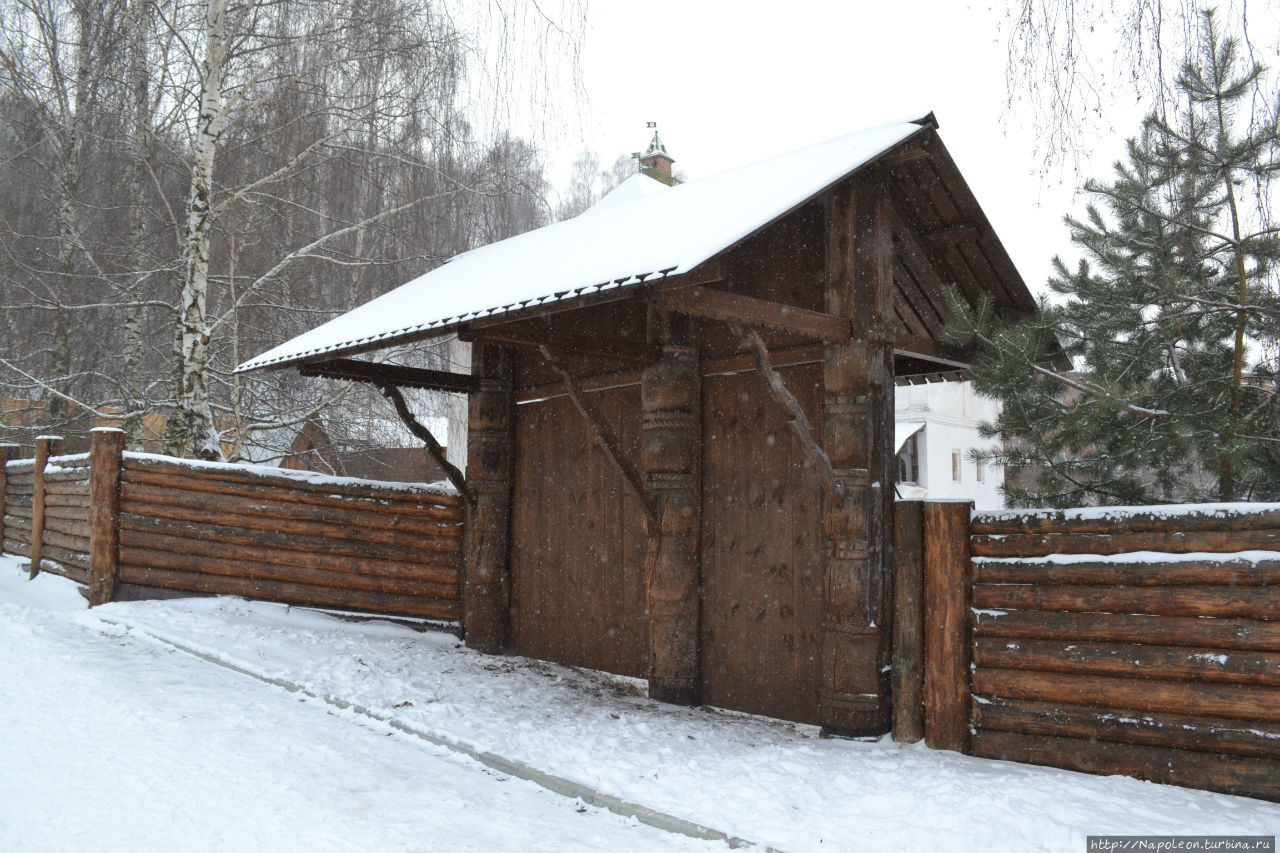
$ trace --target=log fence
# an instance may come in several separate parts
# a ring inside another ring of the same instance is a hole
[[[62,574],[88,586],[90,606],[125,597],[145,597],[161,591],[235,595],[294,604],[448,621],[461,620],[463,505],[459,496],[433,487],[329,478],[252,466],[193,462],[124,451],[123,433],[106,429],[93,432],[90,453],[58,457],[56,438],[38,439],[35,459],[15,460],[13,447],[0,447],[5,552],[30,558],[32,576],[43,570]]]
[[[893,513],[892,714],[894,739],[986,757],[1144,779],[1280,801],[1280,505],[1212,505],[1162,508],[973,513],[968,503],[898,502]],[[90,605],[165,592],[238,595],[293,604],[451,621],[462,620],[464,506],[458,495],[427,486],[336,479],[250,466],[192,462],[127,452],[119,430],[96,430],[88,454],[60,456],[57,438],[40,438],[33,459],[15,459],[15,447],[0,446],[0,503],[4,551],[29,558],[31,570],[61,573],[88,586]]]
[[[1280,801],[1280,549],[1280,507],[1273,505],[1214,505],[1125,509],[972,513],[967,503],[897,504],[895,581],[899,589],[923,591],[895,599],[895,660],[922,659],[920,668],[895,672],[894,738],[985,757],[1144,779]]]

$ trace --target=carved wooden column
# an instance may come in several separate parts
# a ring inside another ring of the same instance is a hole
[[[694,320],[684,315],[653,312],[651,325],[655,340],[662,348],[661,359],[644,370],[641,385],[643,417],[642,462],[646,499],[656,511],[646,545],[645,584],[649,639],[649,696],[662,701],[692,705],[700,703],[699,645],[700,535],[701,484],[699,480],[701,453],[701,394],[699,361]]]
[[[463,616],[466,644],[471,648],[494,654],[503,652],[508,646],[510,591],[509,563],[514,452],[513,360],[510,351],[494,344],[474,343],[472,374],[478,378],[479,389],[470,395],[466,478],[471,499],[468,510]]]
[[[890,630],[887,601],[891,533],[890,518],[893,483],[892,278],[893,248],[887,213],[888,199],[874,173],[834,190],[827,203],[827,312],[852,320],[853,336],[849,343],[826,346],[823,444],[835,470],[841,497],[828,500],[824,519],[829,548],[824,589],[823,680],[820,699],[822,724],[831,730],[854,734],[887,732],[890,711],[888,674]]]

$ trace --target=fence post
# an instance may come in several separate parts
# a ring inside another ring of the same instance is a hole
[[[7,463],[13,456],[16,446],[9,444],[0,444],[0,552],[4,552],[4,529],[7,519]]]
[[[922,700],[922,686],[924,674],[923,550],[922,545],[924,504],[920,501],[896,501],[893,506],[892,618],[892,692],[893,740],[908,743],[918,742],[924,737],[924,714]]]
[[[35,443],[33,508],[31,554],[29,574],[29,579],[33,579],[39,574],[43,547],[43,533],[45,509],[44,474],[48,459],[59,454],[61,450],[62,438],[55,436],[38,436]]]
[[[90,493],[90,528],[89,607],[113,601],[118,576],[120,487],[122,458],[126,437],[122,430],[111,428],[95,428],[91,432],[90,467],[89,481]]]
[[[925,623],[924,727],[926,744],[932,748],[967,752],[969,746],[970,660],[969,618],[970,587],[969,578],[969,522],[972,506],[970,502],[929,502],[924,504],[923,523],[924,564],[923,590],[924,610],[929,616]]]

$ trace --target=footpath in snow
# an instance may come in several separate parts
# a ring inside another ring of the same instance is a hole
[[[520,658],[480,656],[449,636],[378,622],[349,623],[321,613],[229,598],[116,603],[88,611],[68,580],[44,575],[29,585],[15,560],[0,559],[0,682],[9,701],[0,704],[6,734],[0,746],[0,844],[37,825],[45,842],[25,849],[110,849],[111,844],[75,845],[79,833],[111,821],[97,811],[144,809],[162,839],[165,820],[175,820],[186,836],[257,849],[518,849],[718,847],[631,822],[511,779],[401,733],[398,726],[481,753],[489,753],[757,844],[783,850],[1085,850],[1087,835],[1280,834],[1280,806],[1250,799],[986,760],[892,743],[822,739],[809,727],[706,709],[679,708],[648,701],[639,682]],[[366,709],[392,725],[299,696],[175,650],[168,642],[253,675]],[[128,839],[128,818],[119,814],[118,838]]]

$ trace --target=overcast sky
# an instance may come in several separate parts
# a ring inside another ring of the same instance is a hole
[[[1032,133],[1006,112],[1005,49],[999,16],[1002,3],[913,0],[885,3],[794,0],[768,5],[732,0],[688,0],[679,4],[597,0],[591,4],[583,70],[586,98],[580,128],[548,162],[554,184],[565,187],[569,165],[584,140],[608,166],[618,155],[642,149],[652,136],[645,122],[656,121],[677,167],[691,180],[877,124],[934,111],[942,137],[1033,292],[1041,292],[1053,252],[1069,248],[1061,217],[1073,204],[1075,176],[1057,169],[1043,180]],[[1126,136],[1135,133],[1142,111],[1131,102],[1118,104],[1108,117],[1110,132],[1083,141],[1095,154],[1091,173],[1106,178]]]

